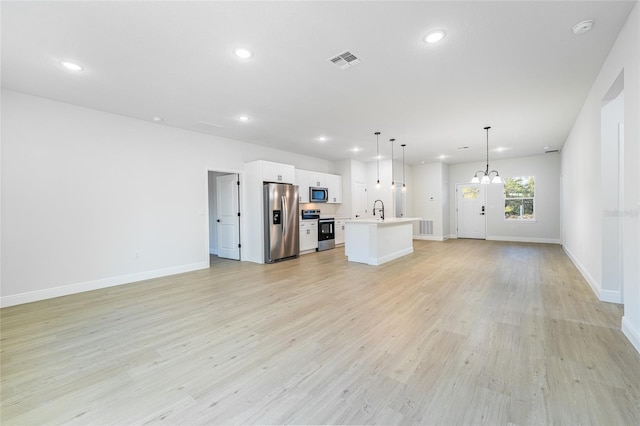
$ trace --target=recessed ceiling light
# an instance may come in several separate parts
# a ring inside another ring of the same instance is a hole
[[[544,150],[548,150],[552,147],[549,146],[544,146]]]
[[[69,70],[74,71],[83,71],[84,68],[80,65],[75,63],[66,61],[62,61],[61,64],[62,65]]]
[[[359,147],[354,147],[349,150],[352,152],[359,152],[363,149]]]
[[[242,115],[238,117],[239,120],[243,122],[245,122],[249,121],[250,117],[246,115]]]
[[[163,118],[159,116],[155,116],[152,118],[154,122],[159,123],[163,121]]]
[[[321,137],[318,137],[318,139],[320,142],[324,142],[327,141],[327,137],[323,136],[319,136]]]
[[[440,155],[436,158],[442,160],[447,158],[450,156],[446,155],[442,154],[444,155]]]
[[[236,56],[243,59],[247,59],[251,57],[252,57],[252,53],[250,50],[243,48],[237,48],[233,51]]]
[[[578,35],[583,34],[587,32],[592,29],[594,22],[593,20],[585,20],[574,25],[573,30],[574,34]]]
[[[424,41],[427,43],[431,44],[436,43],[440,41],[445,37],[446,33],[442,30],[436,30],[431,32],[425,36]]]

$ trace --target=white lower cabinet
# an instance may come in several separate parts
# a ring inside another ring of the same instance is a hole
[[[318,224],[317,220],[300,220],[300,232],[299,236],[300,244],[300,252],[303,253],[311,250],[315,251],[318,246]]]
[[[345,243],[345,220],[343,220],[339,219],[335,221],[335,243],[336,245]]]

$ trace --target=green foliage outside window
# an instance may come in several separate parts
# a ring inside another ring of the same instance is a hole
[[[534,208],[535,180],[533,176],[525,176],[523,177],[505,178],[504,183],[505,213],[505,219],[514,220],[535,220]]]

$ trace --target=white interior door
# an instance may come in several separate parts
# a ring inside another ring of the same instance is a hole
[[[367,187],[365,183],[355,182],[353,185],[353,197],[352,214],[353,218],[367,218]]]
[[[481,184],[472,184],[456,184],[457,213],[457,234],[458,238],[486,239],[486,210],[485,185]]]
[[[239,234],[240,224],[238,194],[238,174],[230,174],[216,177],[217,216],[218,236],[218,257],[240,260]]]

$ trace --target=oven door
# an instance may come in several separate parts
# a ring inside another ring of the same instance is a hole
[[[318,251],[321,251],[329,249],[333,249],[335,246],[335,221],[332,217],[332,219],[319,219],[318,224]]]

